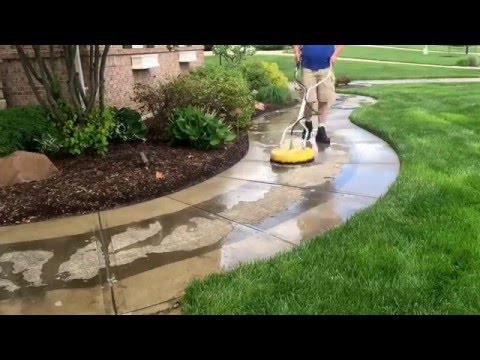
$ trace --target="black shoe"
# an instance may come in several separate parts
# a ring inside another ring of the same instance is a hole
[[[308,133],[308,138],[306,138],[306,131],[304,128],[302,134],[302,139],[305,140],[310,140],[311,135],[313,130],[312,122],[311,121],[307,121],[305,124],[306,128],[307,127],[309,134]]]
[[[316,136],[316,142],[322,144],[330,144],[330,138],[327,136],[325,128],[326,127],[320,126],[318,129]]]

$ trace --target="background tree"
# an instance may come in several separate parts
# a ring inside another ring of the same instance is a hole
[[[51,118],[56,125],[58,131],[55,135],[48,134],[38,140],[41,147],[50,152],[67,152],[74,155],[80,155],[90,148],[103,155],[107,154],[109,141],[115,126],[112,109],[105,107],[105,68],[110,45],[90,45],[82,46],[84,60],[82,65],[79,45],[35,45],[25,46],[15,45],[29,84],[39,104],[47,110],[47,116]],[[88,83],[88,90],[84,83]]]
[[[66,106],[73,111],[79,124],[84,124],[86,117],[94,111],[97,104],[102,112],[105,107],[105,65],[110,45],[87,45],[89,60],[85,73],[89,75],[89,84],[88,91],[86,91],[80,74],[82,73],[79,50],[80,45],[64,45],[60,48],[50,44],[47,50],[45,45],[31,45],[34,54],[30,54],[20,45],[16,45],[16,49],[31,88],[40,105],[47,109],[60,124],[65,123],[68,112],[64,111]],[[67,74],[67,97],[62,92],[59,69],[56,56],[63,60]],[[34,79],[44,88],[45,97],[39,92]]]

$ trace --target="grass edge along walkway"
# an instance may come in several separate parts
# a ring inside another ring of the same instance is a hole
[[[480,164],[477,160],[480,149],[479,134],[480,84],[425,84],[419,85],[385,85],[346,91],[379,98],[377,104],[356,110],[352,115],[352,121],[389,142],[396,150],[401,160],[401,170],[397,180],[386,195],[369,208],[354,215],[348,221],[290,252],[281,254],[270,260],[244,265],[235,270],[192,282],[186,290],[183,309],[187,314],[480,314],[480,221]]]

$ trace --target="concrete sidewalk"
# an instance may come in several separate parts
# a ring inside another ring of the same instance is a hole
[[[138,205],[71,218],[0,228],[0,314],[144,314],[161,313],[176,308],[186,285],[193,279],[234,267],[242,263],[270,257],[281,251],[287,251],[332,227],[340,224],[356,212],[372,204],[389,189],[399,170],[399,160],[393,150],[383,141],[351,123],[349,117],[352,111],[360,106],[374,103],[370,98],[340,95],[327,124],[327,130],[332,137],[331,147],[317,149],[316,161],[308,165],[291,167],[272,165],[269,160],[270,151],[278,143],[282,131],[296,116],[298,108],[256,120],[250,134],[250,149],[245,158],[233,167],[210,180],[174,194]]]

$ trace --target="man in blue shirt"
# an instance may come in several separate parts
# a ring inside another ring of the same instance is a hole
[[[316,137],[316,142],[323,144],[330,144],[330,140],[326,133],[325,126],[325,122],[330,106],[333,105],[336,99],[335,88],[335,81],[333,73],[333,66],[345,45],[294,45],[295,59],[298,64],[301,60],[301,65],[303,69],[303,83],[308,88],[313,86],[328,76],[330,68],[332,68],[332,76],[327,79],[314,90],[311,91],[307,100],[308,103],[305,110],[306,126],[309,131],[309,138],[313,129],[312,122],[312,108],[318,103],[318,126]],[[306,134],[305,130],[302,135],[304,139]]]

